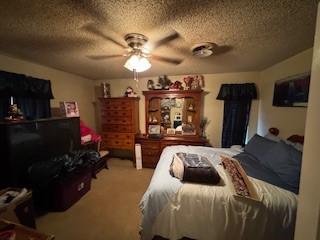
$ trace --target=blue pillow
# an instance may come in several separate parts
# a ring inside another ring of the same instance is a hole
[[[299,184],[301,167],[302,153],[291,146],[280,140],[275,146],[268,150],[268,152],[264,155],[259,157],[260,162],[265,166],[274,171],[281,179],[283,181],[291,187],[299,190]]]
[[[266,154],[268,151],[270,149],[276,145],[277,143],[273,141],[263,137],[257,134],[255,134],[250,140],[244,148],[244,151],[252,155],[259,160],[259,157]]]
[[[281,139],[281,138],[270,133],[269,133],[264,136],[264,137],[275,142],[279,142]]]

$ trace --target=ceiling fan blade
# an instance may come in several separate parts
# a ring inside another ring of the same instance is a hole
[[[183,61],[183,59],[173,58],[166,57],[155,55],[151,55],[151,58],[155,60],[164,62],[177,65],[182,63]]]
[[[125,56],[120,54],[117,54],[113,55],[100,55],[94,56],[96,55],[92,55],[86,56],[89,58],[93,60],[102,60],[112,58],[119,57],[123,57]]]
[[[220,55],[230,51],[234,48],[233,47],[228,45],[221,45],[223,46],[218,46],[214,49],[213,50],[213,55]]]
[[[172,32],[163,38],[155,42],[152,46],[153,49],[160,47],[160,46],[172,41],[180,37],[180,34],[178,32],[174,31]]]
[[[127,46],[119,42],[111,37],[110,37],[106,35],[91,24],[88,24],[82,27],[87,31],[92,33],[98,36],[103,38],[104,39],[114,43],[115,44],[123,48],[127,48]]]

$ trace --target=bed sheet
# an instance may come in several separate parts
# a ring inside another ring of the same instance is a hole
[[[204,147],[186,146],[172,146],[164,149],[148,189],[141,201],[140,206],[143,216],[141,226],[142,229],[141,234],[143,240],[151,239],[155,234],[170,239],[179,239],[183,236],[196,239],[226,240],[229,239],[293,239],[294,227],[297,202],[297,197],[295,194],[259,180],[250,177],[261,198],[261,202],[256,202],[249,199],[244,199],[234,198],[230,189],[227,183],[225,172],[220,163],[220,154],[232,156],[240,153],[232,149],[221,149]],[[188,152],[197,153],[206,156],[213,163],[222,179],[221,185],[215,186],[187,183],[182,184],[178,179],[172,177],[169,173],[169,167],[171,163],[172,157],[175,152]]]

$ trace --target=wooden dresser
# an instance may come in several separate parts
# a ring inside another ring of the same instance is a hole
[[[140,134],[136,136],[136,143],[141,143],[142,157],[142,163],[143,167],[154,168],[158,162],[163,149],[167,146],[174,145],[198,145],[203,146],[208,144],[206,139],[202,137],[202,132],[200,127],[202,111],[202,99],[203,91],[199,89],[200,90],[167,90],[143,91],[145,98],[146,130],[146,134],[142,135]],[[185,126],[189,126],[189,130]]]
[[[142,157],[142,161],[143,167],[150,168],[155,168],[160,158],[163,149],[168,146],[177,145],[185,145],[200,146],[204,146],[208,144],[206,138],[197,137],[197,136],[192,137],[188,136],[186,137],[181,136],[177,137],[169,136],[164,136],[160,139],[155,139],[151,138],[147,135],[137,135],[136,138],[136,143],[140,143],[141,145]]]
[[[131,150],[134,157],[134,152],[135,136],[139,131],[139,98],[123,97],[118,97],[114,98],[99,98],[100,101],[101,117],[102,148],[112,149]]]

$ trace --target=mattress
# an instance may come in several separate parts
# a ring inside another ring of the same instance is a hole
[[[191,146],[171,146],[164,149],[149,186],[140,203],[140,207],[142,212],[141,235],[143,240],[152,239],[156,234],[169,239],[179,239],[183,237],[187,237],[195,239],[225,240],[230,239],[271,239],[275,240],[280,239],[293,239],[295,218],[297,205],[297,195],[291,192],[255,178],[249,177],[256,189],[260,197],[260,201],[254,201],[250,199],[239,198],[235,198],[227,183],[226,173],[220,163],[220,155],[234,156],[240,152],[233,149],[225,149]],[[186,183],[182,183],[177,179],[172,177],[169,172],[169,167],[171,163],[173,154],[179,152],[196,153],[207,157],[213,164],[216,168],[222,180],[219,185],[213,186],[198,184]]]

